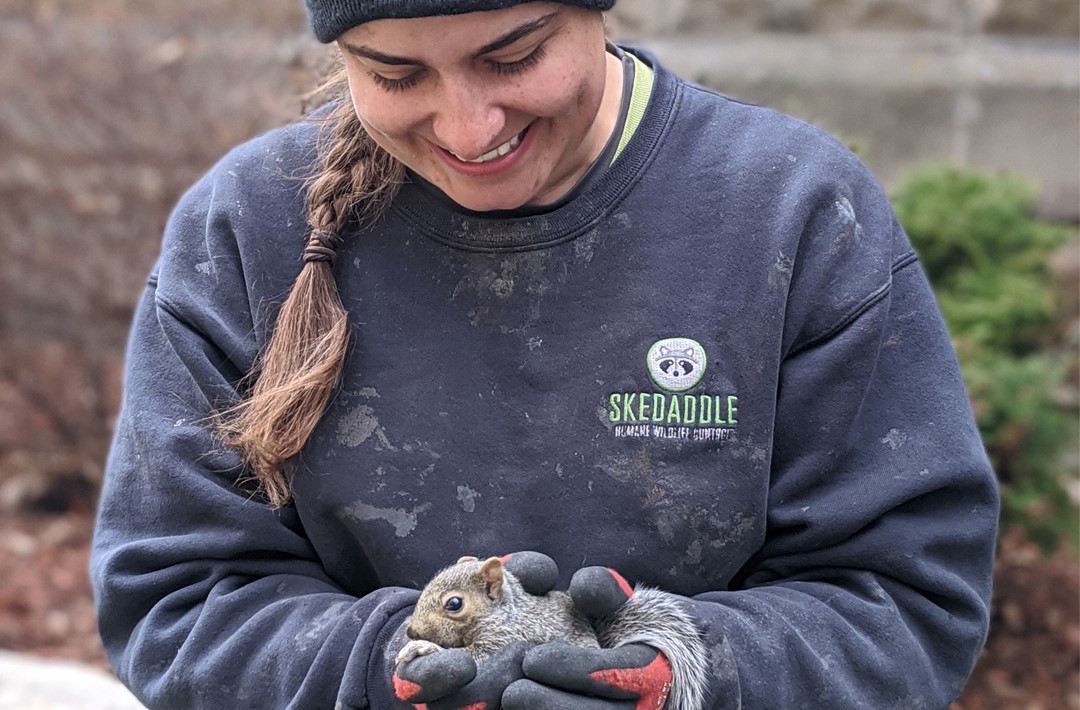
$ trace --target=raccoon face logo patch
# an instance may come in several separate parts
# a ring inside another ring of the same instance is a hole
[[[690,389],[701,381],[706,367],[706,355],[701,345],[692,339],[682,338],[670,338],[654,343],[647,354],[647,363],[650,374],[655,383],[664,390],[675,392],[682,392]]]

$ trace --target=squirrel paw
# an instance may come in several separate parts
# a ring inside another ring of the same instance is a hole
[[[430,641],[418,640],[411,640],[399,651],[394,661],[398,665],[405,663],[417,657],[434,653],[444,649],[440,646]]]

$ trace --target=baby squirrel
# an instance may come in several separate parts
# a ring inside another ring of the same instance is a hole
[[[528,593],[496,556],[483,560],[468,555],[437,573],[422,590],[405,631],[410,640],[395,657],[398,664],[447,648],[463,648],[479,661],[514,641],[537,643],[560,640],[587,648],[610,648],[633,643],[644,643],[664,653],[672,667],[672,689],[665,707],[671,710],[697,710],[704,705],[703,691],[707,687],[706,652],[695,624],[674,595],[639,584],[629,601],[610,615],[592,622],[576,608],[570,595],[555,590],[541,596]]]
[[[400,663],[446,648],[463,648],[479,661],[514,641],[538,643],[560,639],[584,647],[599,648],[596,633],[586,617],[576,609],[568,593],[555,591],[539,596],[528,594],[514,575],[504,568],[499,558],[492,557],[480,562],[476,557],[466,556],[437,573],[423,589],[405,631],[410,640],[397,655],[396,662]]]

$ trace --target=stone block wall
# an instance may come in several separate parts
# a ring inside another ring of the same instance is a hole
[[[1072,222],[1080,216],[1080,4],[1072,0],[620,0],[611,16],[615,36],[651,48],[660,59],[686,77],[738,98],[776,108],[819,125],[855,147],[887,186],[895,185],[907,171],[930,162],[947,162],[986,169],[1018,171],[1038,184],[1040,212]]]
[[[780,32],[813,33],[841,31],[940,32],[960,34],[989,33],[1009,35],[1075,37],[1080,33],[1080,6],[1071,0],[619,0],[613,14],[625,29],[639,35],[664,36],[683,33],[706,34],[727,34],[741,32]]]

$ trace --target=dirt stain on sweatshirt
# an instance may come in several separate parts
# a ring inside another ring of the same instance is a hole
[[[357,522],[385,521],[393,527],[396,536],[403,538],[408,536],[415,530],[420,515],[432,507],[430,503],[419,506],[410,510],[395,508],[378,508],[362,502],[358,502],[353,505],[343,509],[342,513],[348,518]]]

